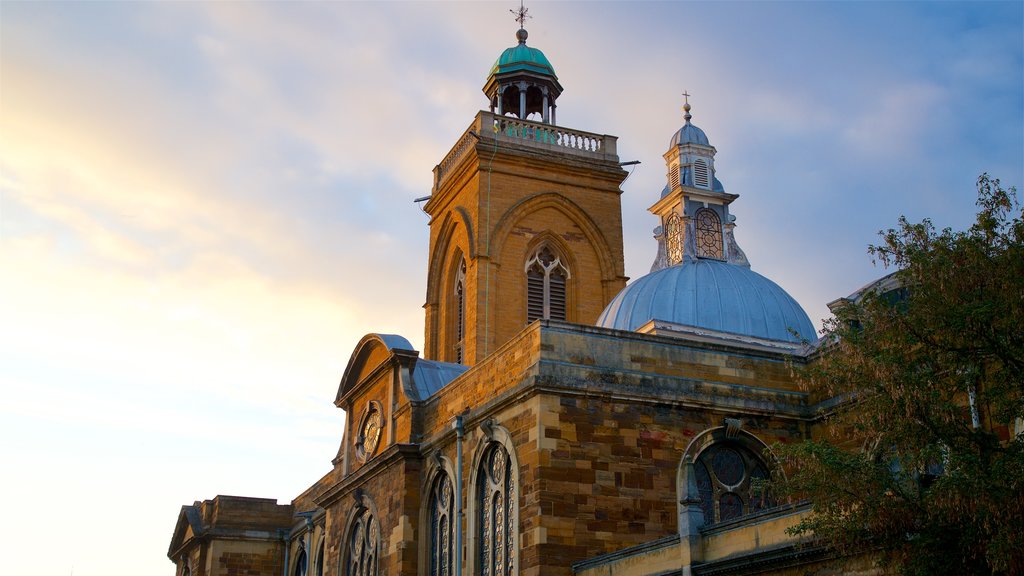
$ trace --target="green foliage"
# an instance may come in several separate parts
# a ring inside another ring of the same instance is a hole
[[[1004,191],[997,180],[982,174],[978,181],[978,220],[967,231],[936,230],[929,220],[914,224],[901,217],[897,228],[881,232],[881,243],[868,249],[876,263],[897,269],[892,278],[845,306],[826,324],[821,357],[802,373],[801,380],[813,397],[842,400],[823,416],[822,437],[802,444],[777,447],[787,478],[776,477],[774,489],[794,499],[810,499],[814,512],[793,532],[815,535],[844,552],[873,551],[886,569],[903,574],[1024,574],[1024,437],[1013,437],[1014,420],[1024,417],[1024,219],[1013,188]]]

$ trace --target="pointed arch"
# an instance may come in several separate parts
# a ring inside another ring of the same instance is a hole
[[[613,256],[611,248],[596,222],[577,204],[563,195],[551,192],[532,195],[519,201],[503,214],[491,234],[490,240],[487,244],[487,256],[492,257],[501,253],[505,242],[518,222],[531,213],[547,208],[555,208],[561,212],[582,231],[588,242],[592,246],[600,264],[602,281],[624,276],[621,258],[617,259]]]
[[[358,489],[355,495],[355,504],[348,513],[344,526],[342,542],[340,548],[340,564],[342,568],[342,576],[376,576],[379,572],[379,562],[382,555],[380,518],[373,500]]]
[[[422,500],[420,525],[425,527],[425,545],[420,546],[420,564],[426,568],[419,573],[431,576],[451,576],[454,572],[454,565],[461,557],[461,552],[455,548],[455,530],[459,529],[459,504],[455,498],[455,486],[456,476],[453,464],[448,458],[435,453],[434,457],[428,458],[420,493],[427,495]]]
[[[429,259],[429,264],[427,288],[427,304],[437,303],[440,288],[438,280],[442,275],[450,248],[455,240],[455,233],[460,222],[466,232],[465,246],[460,246],[469,259],[476,259],[476,254],[473,227],[468,211],[462,207],[456,207],[444,215],[438,236]]]
[[[468,573],[486,576],[511,576],[517,573],[520,565],[519,506],[520,481],[518,460],[512,437],[508,430],[490,421],[486,421],[480,427],[481,435],[473,452],[470,484],[467,493],[467,528],[468,540],[467,567]]]
[[[526,274],[526,323],[539,319],[571,320],[569,312],[573,310],[572,299],[572,271],[576,268],[572,253],[560,238],[546,231],[534,239],[527,247],[523,273]]]

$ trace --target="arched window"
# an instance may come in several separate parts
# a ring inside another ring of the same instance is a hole
[[[683,228],[681,219],[678,214],[673,213],[667,219],[665,227],[667,259],[670,266],[682,263],[683,259]]]
[[[323,576],[324,572],[325,548],[325,540],[321,537],[319,545],[317,550],[315,566],[315,576]]]
[[[307,555],[305,550],[301,545],[297,553],[293,572],[293,576],[306,576],[307,568]]]
[[[508,453],[502,444],[494,442],[487,447],[478,472],[477,489],[478,555],[481,576],[512,576],[517,573],[515,563],[516,556],[515,539],[517,529],[515,508],[517,503],[513,468]]]
[[[453,553],[453,539],[454,507],[453,490],[451,480],[446,473],[440,472],[434,482],[430,494],[430,576],[450,576],[453,572],[453,561],[455,557]]]
[[[347,546],[347,553],[345,576],[377,576],[378,559],[377,555],[379,535],[379,527],[377,521],[368,508],[361,508],[358,512],[355,520],[352,524],[348,537]]]
[[[720,442],[703,451],[699,456],[694,466],[696,482],[700,495],[705,525],[725,521],[767,508],[773,505],[764,487],[769,477],[767,467],[756,454],[747,448],[735,442]]]
[[[702,208],[695,214],[696,226],[696,240],[695,247],[697,256],[703,258],[723,259],[723,242],[721,221],[718,215],[714,210],[707,208]]]
[[[542,318],[547,319],[566,320],[566,286],[569,275],[569,271],[558,256],[545,244],[535,252],[527,261],[525,268],[527,279],[527,322]]]
[[[454,339],[453,351],[454,361],[457,363],[462,363],[464,359],[464,354],[466,295],[466,260],[462,258],[456,270],[455,276],[453,298],[453,341]]]

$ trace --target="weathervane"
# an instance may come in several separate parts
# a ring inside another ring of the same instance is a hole
[[[528,9],[524,5],[524,0],[521,0],[521,5],[519,10],[515,10],[511,9],[509,11],[516,16],[515,20],[520,24],[520,28],[525,28],[525,20],[528,18],[532,18],[532,16],[528,15]]]

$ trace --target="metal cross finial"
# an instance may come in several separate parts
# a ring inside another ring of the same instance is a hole
[[[685,97],[685,104],[688,104],[688,97],[690,96],[687,91],[685,91],[681,94]]]
[[[510,9],[510,12],[516,16],[515,20],[520,24],[520,28],[525,28],[525,20],[533,17],[528,15],[528,9],[524,5],[523,0],[521,0],[521,5],[519,10],[514,10]]]

